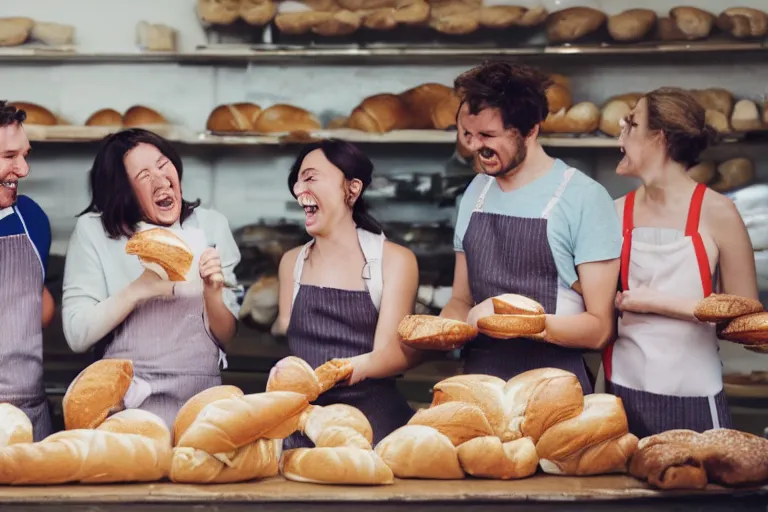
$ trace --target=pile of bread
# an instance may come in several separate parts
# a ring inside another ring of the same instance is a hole
[[[115,129],[147,126],[146,127],[168,126],[168,122],[162,114],[146,106],[135,105],[127,109],[123,114],[113,109],[102,109],[95,112],[86,120],[85,126],[96,127],[105,127]],[[27,116],[25,121],[25,125],[54,126],[70,126],[68,122],[45,107],[34,103],[17,101],[8,103],[25,111]]]
[[[768,353],[768,312],[765,312],[763,304],[757,300],[725,294],[713,294],[697,303],[694,314],[699,321],[717,324],[718,335],[720,339],[743,345],[747,349],[759,353]]]
[[[0,47],[9,47],[18,46],[28,42],[32,42],[55,46],[62,45],[68,45],[74,42],[75,29],[74,26],[48,22],[41,22],[30,18],[20,17],[4,17],[0,19]]]
[[[716,191],[724,193],[746,186],[755,178],[755,168],[754,164],[750,159],[742,157],[736,157],[721,162],[717,162],[710,160],[705,160],[694,166],[688,170],[688,175],[697,182],[704,184]]]
[[[550,78],[552,85],[547,89],[546,94],[549,106],[549,114],[541,125],[541,133],[546,134],[586,134],[595,132],[598,128],[601,117],[600,109],[594,103],[586,102],[573,103],[570,82],[566,77],[554,73]]]

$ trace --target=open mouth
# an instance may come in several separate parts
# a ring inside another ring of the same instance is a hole
[[[0,183],[1,184],[3,188],[8,189],[14,192],[17,188],[17,181],[4,181]]]
[[[300,195],[299,195],[297,199],[300,205],[303,209],[305,213],[307,224],[308,222],[309,225],[310,221],[314,221],[316,215],[319,208],[317,202],[314,197],[309,194],[305,193]]]
[[[489,148],[481,148],[477,154],[481,164],[485,167],[493,167],[499,163],[499,159],[497,153],[493,150]]]
[[[172,209],[175,203],[175,200],[172,194],[167,193],[163,193],[155,198],[155,202],[156,206],[162,210],[168,210]]]

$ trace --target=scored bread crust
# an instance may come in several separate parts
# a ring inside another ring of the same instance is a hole
[[[449,438],[456,447],[474,438],[494,435],[493,430],[481,408],[475,405],[463,402],[455,401],[445,403],[417,411],[407,424],[430,426]]]
[[[517,314],[497,314],[478,319],[478,328],[479,332],[491,337],[499,339],[507,339],[530,336],[539,334],[545,330],[546,320],[545,315]]]
[[[694,315],[699,321],[716,323],[731,320],[743,316],[763,312],[764,308],[761,302],[757,300],[733,295],[723,294],[712,294],[698,302],[694,311]]]
[[[719,337],[725,340],[746,345],[763,345],[768,343],[768,313],[763,312],[744,316],[732,320],[721,332]]]
[[[545,314],[545,310],[541,304],[534,300],[522,295],[514,294],[504,294],[492,298],[492,302],[494,309],[494,313],[498,315],[541,315]]]
[[[95,428],[104,421],[111,412],[122,407],[122,401],[130,386],[133,378],[133,365],[130,360],[118,359],[102,359],[86,367],[75,379],[70,385],[62,401],[63,416],[66,430]]]
[[[184,281],[186,275],[190,270],[194,256],[191,250],[182,239],[169,230],[161,228],[152,228],[135,234],[126,242],[125,253],[138,256],[142,262],[157,264],[163,268],[171,281]],[[164,237],[172,239],[181,246],[172,245],[163,241]]]
[[[408,315],[398,325],[398,333],[404,343],[415,348],[438,350],[452,350],[475,338],[478,333],[477,329],[464,322],[430,315]]]
[[[280,462],[280,472],[286,479],[305,483],[359,485],[385,485],[394,483],[394,473],[375,451],[352,447],[321,447],[319,448],[301,448],[285,451]]]

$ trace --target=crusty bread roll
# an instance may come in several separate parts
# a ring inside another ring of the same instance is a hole
[[[763,312],[764,308],[762,304],[759,300],[726,294],[713,294],[698,302],[694,311],[694,316],[699,320],[705,322],[717,323],[731,320],[738,317],[755,313]]]
[[[184,281],[186,275],[190,269],[194,256],[188,245],[179,237],[169,230],[162,228],[151,228],[134,234],[126,243],[125,252],[131,255],[136,255],[144,267],[156,273],[163,279],[173,281]]]
[[[306,396],[294,392],[275,391],[222,399],[206,405],[188,428],[177,441],[177,446],[194,448],[213,454],[230,452],[262,438],[285,438],[297,430],[301,412],[307,407],[308,403]]]
[[[648,9],[629,9],[617,14],[610,16],[607,23],[608,32],[614,40],[621,42],[637,42],[649,35],[655,26],[657,18],[655,11]]]
[[[717,168],[717,172],[715,180],[709,184],[710,188],[721,193],[728,192],[734,189],[748,184],[755,178],[755,167],[753,162],[747,158],[740,157],[727,160],[719,164]]]
[[[598,30],[606,22],[606,16],[603,12],[587,7],[571,7],[550,14],[546,22],[546,28],[547,38],[550,43],[562,43],[575,41]]]
[[[674,21],[677,28],[687,40],[699,40],[708,37],[712,31],[716,19],[714,15],[704,10],[693,7],[675,7],[669,11],[670,18]]]
[[[168,122],[162,114],[148,107],[136,105],[129,108],[124,114],[122,120],[123,127],[136,127],[168,124]]]
[[[254,123],[254,131],[261,133],[277,133],[299,131],[313,132],[322,128],[320,121],[315,115],[304,109],[295,106],[283,104],[276,104],[262,111]]]
[[[22,410],[9,403],[0,403],[0,449],[10,445],[33,442],[33,426],[30,420]]]
[[[708,447],[703,458],[708,480],[722,485],[737,486],[761,484],[768,480],[768,439],[762,438],[752,434],[731,429],[713,429],[702,433],[703,444]]]
[[[108,418],[95,429],[97,430],[119,434],[134,434],[143,436],[153,440],[160,445],[171,447],[171,433],[163,420],[153,413],[139,409],[127,409],[116,413]]]
[[[527,437],[504,443],[496,436],[478,437],[464,443],[458,447],[458,455],[461,466],[466,473],[474,477],[506,480],[526,478],[536,473],[539,460],[535,446],[532,440]]]
[[[280,464],[280,472],[286,479],[300,482],[322,484],[364,485],[384,485],[394,483],[394,473],[376,452],[353,447],[336,447],[334,448],[300,448],[284,452]]]
[[[748,345],[762,345],[768,343],[768,313],[762,312],[743,316],[730,321],[726,327],[720,332],[720,338],[732,342]]]
[[[21,45],[28,39],[35,23],[34,19],[19,17],[6,17],[0,19],[0,47],[9,47]]]
[[[109,414],[123,408],[122,401],[130,386],[133,378],[133,365],[131,361],[120,359],[102,359],[86,367],[72,382],[68,388],[63,399],[62,404],[65,428],[69,430],[76,429],[88,429],[95,428],[103,422]]]
[[[369,421],[361,411],[354,407],[344,404],[332,404],[327,406],[309,406],[302,414],[299,420],[298,429],[305,435],[318,447],[353,446],[370,449],[373,441],[373,431]]]
[[[449,438],[431,427],[420,425],[406,425],[399,428],[380,441],[374,450],[392,470],[396,478],[448,479],[462,479],[465,475],[459,464],[457,450]]]
[[[102,109],[95,112],[85,121],[85,126],[121,126],[122,122],[122,114],[114,109],[106,108],[107,109]]]
[[[409,128],[411,124],[411,114],[406,106],[396,94],[382,93],[364,99],[362,103],[355,108],[350,115],[347,123],[349,128],[370,133],[383,133],[395,130],[400,130]]]
[[[24,124],[30,125],[53,126],[59,124],[58,119],[51,111],[44,107],[33,103],[25,102],[9,102],[9,105],[13,106],[20,110],[24,110],[26,114],[26,118]]]
[[[536,301],[522,295],[514,294],[504,294],[492,298],[492,302],[494,309],[494,313],[498,315],[543,315],[545,312],[543,306]]]
[[[472,439],[495,434],[483,412],[477,405],[456,401],[443,403],[439,405],[419,410],[408,422],[408,425],[420,425],[432,427],[450,439],[454,446],[458,446]]]
[[[241,0],[197,0],[196,9],[198,16],[204,24],[219,24],[228,25],[233,23],[238,19],[240,14],[239,9]]]
[[[716,24],[719,29],[723,31],[728,32],[734,37],[740,39],[760,38],[765,37],[768,32],[768,14],[762,11],[755,9],[743,7],[733,7],[724,10],[716,20]]]
[[[584,409],[580,415],[555,424],[543,433],[536,444],[536,449],[540,459],[540,466],[544,472],[552,474],[562,474],[578,476],[626,472],[628,464],[637,447],[638,438],[629,433],[627,418],[621,399],[613,395],[605,394],[592,394],[584,397]]]
[[[351,362],[347,359],[332,359],[314,369],[319,381],[321,393],[325,392],[337,385],[337,384],[346,380],[351,376],[354,369]]]
[[[305,395],[310,403],[315,401],[321,393],[321,387],[320,382],[314,370],[302,359],[295,356],[289,356],[280,360],[274,365],[270,371],[266,387],[266,391],[290,391]]]
[[[563,421],[576,417],[583,412],[584,402],[583,391],[577,377],[571,373],[557,368],[541,368],[524,372],[507,381],[504,387],[505,402],[507,406],[507,421],[500,437],[504,442],[523,437],[531,437],[534,443],[551,427]]]
[[[752,131],[761,129],[763,125],[762,120],[762,115],[754,101],[746,99],[741,99],[734,106],[730,121],[733,130],[738,131]]]
[[[541,133],[562,133],[581,134],[592,133],[598,129],[601,117],[601,111],[596,105],[590,102],[582,102],[574,105],[568,109],[563,108],[553,114],[549,114],[541,125]]]
[[[221,385],[209,388],[198,393],[191,398],[181,407],[176,416],[173,427],[173,442],[177,443],[181,437],[195,420],[202,410],[209,404],[219,400],[244,396],[244,392],[240,389],[234,386],[226,385]]]
[[[238,449],[230,454],[220,454],[212,455],[200,450],[178,447],[174,448],[169,476],[172,481],[178,483],[234,483],[266,478],[276,476],[279,470],[279,462],[282,451],[282,439],[260,439]]]
[[[59,484],[71,482],[92,483],[140,482],[151,482],[161,480],[167,476],[171,460],[171,448],[142,435],[106,432],[101,430],[79,429],[58,432],[38,443],[17,444],[0,449],[0,484],[22,485],[35,484]]]
[[[247,132],[255,130],[255,124],[262,111],[260,106],[252,103],[242,102],[244,103],[225,104],[217,106],[209,115],[206,124],[206,128],[213,132]]]
[[[622,131],[621,122],[629,116],[632,110],[643,95],[642,93],[629,93],[611,98],[603,105],[600,119],[598,127],[601,132],[613,137],[619,137]]]
[[[477,323],[479,332],[491,337],[501,339],[510,339],[520,337],[525,337],[542,333],[545,329],[545,315],[522,315],[508,314],[502,315],[496,314],[486,317],[480,318]]]
[[[488,375],[479,375],[465,374],[450,377],[439,382],[433,386],[433,399],[430,407],[435,407],[448,402],[462,402],[477,406],[482,410],[495,435],[502,437],[507,430],[507,405],[504,392],[506,382],[499,378]]]
[[[467,323],[431,315],[410,315],[403,318],[398,327],[398,333],[404,343],[415,348],[429,350],[452,350],[461,346],[477,336],[478,331]]]
[[[729,91],[721,88],[710,88],[708,89],[696,89],[689,91],[695,98],[700,105],[706,110],[714,110],[719,112],[730,118],[734,105],[734,97]]]
[[[662,489],[704,489],[707,485],[707,476],[701,454],[698,448],[701,442],[700,434],[689,430],[672,430],[644,438],[639,441],[637,449],[630,462],[629,471],[634,477],[643,480],[647,480],[649,484]]]

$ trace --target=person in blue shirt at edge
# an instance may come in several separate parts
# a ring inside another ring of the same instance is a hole
[[[493,314],[492,297],[507,293],[521,294],[539,302],[546,311],[546,330],[536,339],[495,340],[481,334],[463,348],[464,373],[493,375],[506,380],[526,370],[553,366],[576,374],[586,394],[592,392],[593,384],[583,358],[583,349],[602,349],[612,338],[615,324],[614,307],[621,243],[620,225],[610,196],[600,184],[545,152],[538,139],[541,124],[548,114],[546,91],[550,83],[547,77],[531,67],[503,62],[487,62],[460,75],[453,84],[462,102],[457,117],[458,141],[472,152],[478,172],[460,202],[455,230],[454,246],[456,257],[452,296],[440,315],[476,325],[478,319]]]
[[[0,100],[0,313],[3,319],[0,331],[0,402],[13,404],[21,409],[32,422],[35,441],[40,441],[52,433],[51,417],[43,380],[43,329],[53,320],[55,304],[44,283],[51,241],[51,232],[48,218],[39,205],[27,196],[18,196],[18,183],[29,174],[29,166],[26,160],[30,150],[30,144],[23,127],[27,114],[23,111]]]

